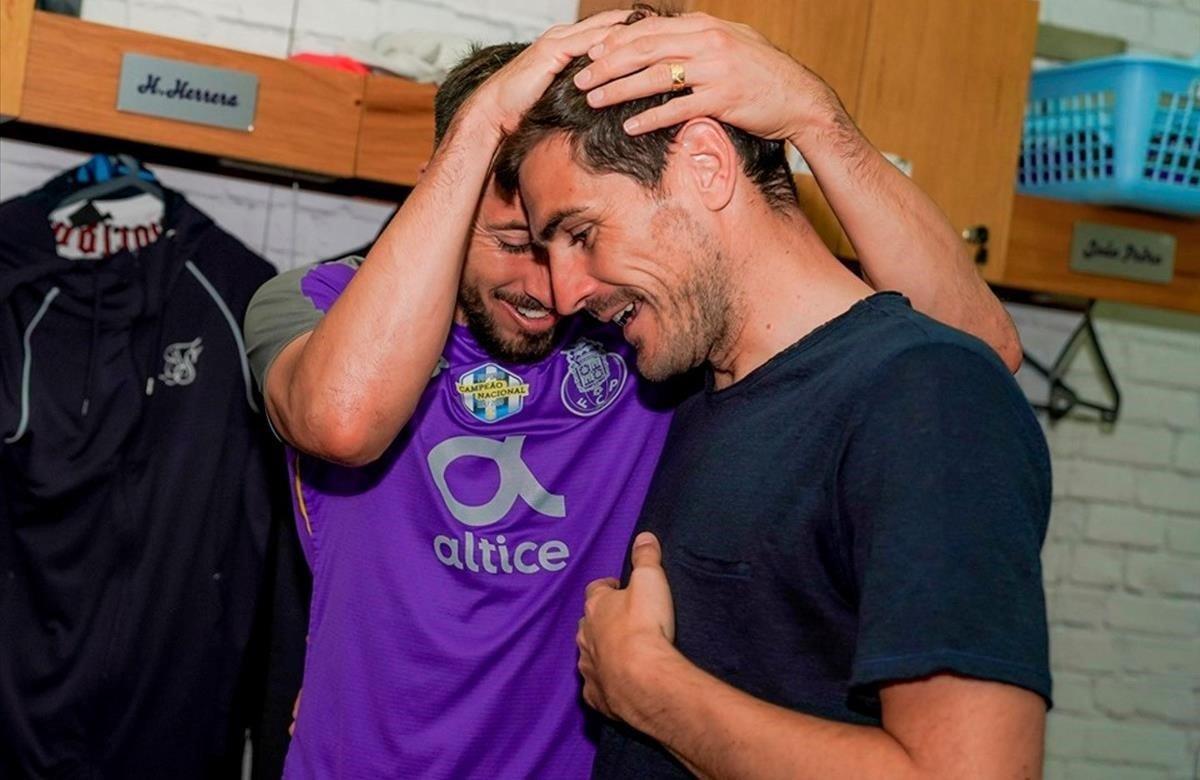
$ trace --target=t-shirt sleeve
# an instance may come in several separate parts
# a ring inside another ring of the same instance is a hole
[[[323,262],[291,270],[274,277],[261,286],[250,301],[244,321],[244,332],[248,361],[260,391],[265,392],[265,379],[270,366],[285,346],[299,336],[313,329],[345,288],[362,262],[362,257],[348,257],[340,260]]]
[[[1021,686],[1051,700],[1047,627],[1040,554],[1049,518],[1051,495],[1050,463],[1042,431],[1011,375],[993,357],[960,345],[938,343],[912,348],[890,361],[878,382],[860,400],[850,424],[838,478],[839,516],[853,541],[853,567],[859,595],[859,629],[851,679],[852,697],[876,698],[879,684],[946,672]]]

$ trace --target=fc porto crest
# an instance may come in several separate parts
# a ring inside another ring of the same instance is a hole
[[[606,351],[601,343],[585,338],[578,341],[563,351],[568,367],[568,374],[563,380],[561,388],[562,401],[567,410],[579,416],[589,417],[599,413],[613,403],[620,394],[627,380],[628,371],[623,357],[619,353]]]
[[[493,363],[486,363],[462,374],[456,384],[456,389],[467,411],[482,423],[495,423],[519,413],[523,408],[525,398],[529,395],[530,387],[521,377]]]

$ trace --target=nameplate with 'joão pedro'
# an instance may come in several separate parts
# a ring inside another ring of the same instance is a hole
[[[259,78],[254,74],[235,70],[198,65],[193,63],[127,52],[123,57],[118,90],[117,110],[249,132],[253,130]]]
[[[1176,246],[1176,238],[1168,233],[1140,230],[1095,223],[1077,222],[1074,226],[1070,258],[1070,269],[1076,272],[1162,284],[1171,283],[1173,276]]]

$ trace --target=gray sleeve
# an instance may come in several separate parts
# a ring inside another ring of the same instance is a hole
[[[244,320],[244,335],[249,364],[260,391],[265,393],[265,383],[268,370],[285,346],[298,337],[314,329],[363,260],[358,257],[348,257],[341,260],[312,264],[279,274],[260,287],[249,303]]]

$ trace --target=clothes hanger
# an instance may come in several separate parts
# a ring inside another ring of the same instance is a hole
[[[1047,379],[1049,383],[1049,394],[1047,403],[1030,403],[1035,409],[1047,412],[1052,424],[1079,407],[1096,412],[1102,422],[1110,424],[1116,422],[1119,416],[1121,401],[1120,391],[1105,355],[1093,322],[1092,313],[1095,301],[1088,301],[1081,320],[1052,364],[1047,366],[1025,351],[1023,360],[1035,371]],[[1080,345],[1089,342],[1099,365],[1101,378],[1111,398],[1110,403],[1104,404],[1082,398],[1063,378]]]
[[[136,159],[128,154],[114,155],[95,155],[75,171],[75,182],[79,184],[90,184],[67,195],[55,206],[55,210],[77,203],[109,196],[128,188],[139,190],[161,201],[165,199],[162,188],[152,173],[144,168]]]

